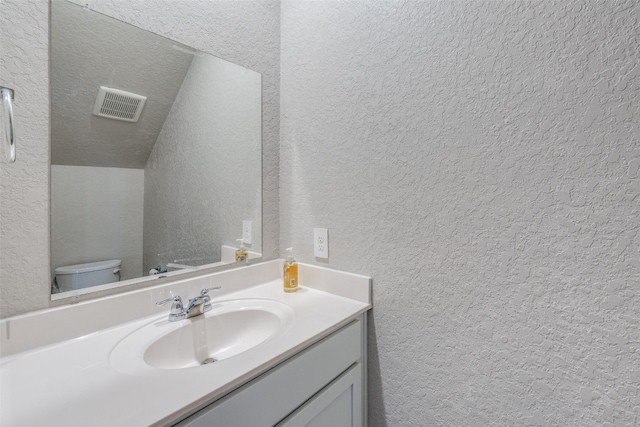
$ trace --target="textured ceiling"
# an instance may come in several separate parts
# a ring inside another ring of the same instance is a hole
[[[193,57],[190,48],[175,42],[65,1],[53,1],[51,15],[51,164],[133,168],[143,168],[188,70]],[[133,123],[103,118],[91,115],[99,86],[105,86],[139,94],[148,98],[139,122]]]

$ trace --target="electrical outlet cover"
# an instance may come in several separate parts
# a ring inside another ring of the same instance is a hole
[[[252,221],[247,220],[243,220],[243,227],[242,238],[244,243],[249,245],[253,242],[251,240],[252,232]]]
[[[314,228],[314,257],[319,258],[328,259],[328,229],[324,228]]]

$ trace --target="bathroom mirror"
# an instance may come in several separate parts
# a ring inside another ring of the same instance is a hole
[[[262,232],[262,95],[260,74],[65,0],[53,0],[51,4],[51,255],[52,300],[200,269],[235,263],[236,239],[245,238],[250,257],[260,257]],[[100,274],[112,276],[107,284]],[[86,274],[102,269],[107,273]]]

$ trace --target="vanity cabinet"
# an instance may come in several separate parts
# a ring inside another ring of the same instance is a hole
[[[362,427],[366,425],[366,313],[337,331],[315,343],[230,393],[179,422],[175,427],[273,427],[327,427]]]
[[[361,363],[357,363],[333,381],[279,424],[276,427],[342,427],[363,426],[362,401],[362,367]]]

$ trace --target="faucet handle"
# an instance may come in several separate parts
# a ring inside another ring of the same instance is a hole
[[[157,302],[156,305],[158,306],[162,306],[170,302],[173,302],[171,309],[171,314],[181,314],[183,310],[183,306],[181,297],[180,296],[176,296]]]
[[[218,287],[205,288],[201,290],[201,296],[207,295],[209,290],[217,290],[221,289],[221,286],[216,286]]]
[[[176,296],[174,297],[168,298],[164,300],[157,302],[156,303],[157,306],[162,306],[170,302],[180,302],[182,301],[180,296]]]
[[[204,306],[202,310],[204,312],[206,312],[212,309],[211,300],[210,295],[209,297],[208,292],[211,290],[217,290],[221,289],[221,286],[216,286],[218,287],[205,288],[201,290],[200,297],[203,301],[204,302]]]

